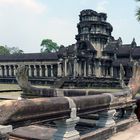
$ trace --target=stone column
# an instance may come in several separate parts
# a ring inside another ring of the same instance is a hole
[[[1,78],[3,75],[2,70],[2,66],[0,66],[0,74]]]
[[[4,66],[4,76],[8,77],[7,76],[7,68],[8,67]]]
[[[55,76],[53,74],[53,65],[51,65],[51,77]]]
[[[102,76],[106,76],[106,67],[104,65],[101,70]]]
[[[92,75],[95,75],[95,64],[93,64],[92,67]]]
[[[36,78],[37,74],[37,69],[35,64],[34,66],[34,75]]]
[[[78,60],[74,59],[74,72],[73,70],[74,74],[73,77],[75,78],[77,75],[77,61]]]
[[[31,68],[30,64],[28,67],[29,67],[28,71],[29,69],[29,77],[32,77]]]
[[[45,65],[45,77],[48,77],[48,67],[49,66]]]
[[[40,64],[39,67],[39,76],[42,77],[42,68]]]
[[[9,76],[12,76],[12,69],[10,64],[9,67]]]
[[[96,68],[96,75],[97,77],[101,77],[101,62],[99,61]]]
[[[81,63],[79,61],[78,66],[78,73],[80,77],[81,75]]]
[[[113,77],[113,66],[111,66],[110,71],[111,77]]]
[[[31,73],[33,74],[31,74],[33,78],[34,76],[35,78],[35,67],[36,66],[32,65]]]
[[[79,76],[79,62],[77,62],[77,76]]]
[[[91,76],[92,74],[91,68],[91,64],[88,64],[88,76]]]
[[[16,76],[16,66],[13,66],[14,72],[14,76]]]
[[[58,67],[57,72],[58,70],[57,75],[59,77],[63,76],[62,75],[61,63],[58,63],[57,65]]]
[[[99,119],[96,124],[96,126],[101,127],[110,127],[115,125],[115,122],[113,118],[116,112],[116,110],[108,110],[106,111],[100,112],[99,115]]]
[[[84,65],[84,77],[86,77],[86,65],[87,65],[85,60]]]
[[[65,76],[67,76],[67,61],[69,60],[65,59],[65,66],[64,64],[65,70]]]

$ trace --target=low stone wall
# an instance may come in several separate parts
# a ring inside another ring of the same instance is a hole
[[[80,140],[104,140],[108,139],[113,136],[113,135],[117,133],[125,130],[132,126],[137,124],[137,120],[135,119],[131,119],[133,118],[129,119],[123,120],[117,123],[116,124],[115,126],[107,128],[101,128],[86,134],[80,137]]]

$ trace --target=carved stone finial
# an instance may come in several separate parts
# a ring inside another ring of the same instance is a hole
[[[21,88],[21,89],[26,88],[27,88],[31,85],[30,84],[28,80],[28,73],[27,75],[28,71],[28,68],[25,66],[21,66],[17,68],[16,75],[16,79],[18,83]]]
[[[133,99],[135,97],[138,91],[139,89],[140,91],[140,66],[137,61],[136,63],[135,61],[133,68],[133,73],[132,77],[129,81],[128,87],[131,89]]]
[[[136,47],[137,45],[134,37],[131,44],[132,47]]]

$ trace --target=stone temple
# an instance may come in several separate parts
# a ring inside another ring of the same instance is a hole
[[[89,9],[80,11],[79,19],[79,23],[77,25],[78,33],[75,37],[76,41],[76,44],[73,44],[66,47],[61,46],[58,52],[48,53],[49,54],[39,53],[20,54],[12,55],[0,55],[0,76],[1,80],[9,79],[14,79],[17,67],[20,65],[26,65],[29,69],[29,75],[30,79],[37,79],[41,81],[45,80],[49,83],[53,82],[58,79],[65,77],[69,77],[73,79],[82,77],[87,79],[93,77],[98,79],[103,78],[117,79],[120,75],[120,65],[122,65],[124,69],[125,78],[130,78],[132,75],[132,67],[135,62],[140,60],[140,46],[137,45],[133,37],[131,44],[123,44],[122,39],[120,38],[116,40],[112,35],[113,28],[111,24],[107,22],[107,13],[98,13],[95,11]]]

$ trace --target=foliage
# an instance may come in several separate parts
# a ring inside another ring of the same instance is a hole
[[[136,13],[137,20],[140,21],[140,8],[138,6]],[[135,0],[138,2],[140,2],[140,0]]]
[[[140,21],[140,8],[138,8],[136,12],[136,16],[138,21]]]
[[[12,48],[5,46],[0,46],[0,55],[13,54],[22,54],[23,52],[23,50],[22,50],[17,47],[10,47]]]
[[[23,50],[22,50],[17,47],[11,47],[10,49],[9,47],[10,54],[23,54],[24,53]]]
[[[54,42],[50,39],[43,39],[41,43],[42,49],[41,47],[41,52],[45,52],[46,53],[51,52],[55,52],[59,49],[59,45],[58,47],[57,43]]]
[[[9,49],[5,46],[4,48],[4,46],[0,46],[0,55],[10,54],[10,53]]]

